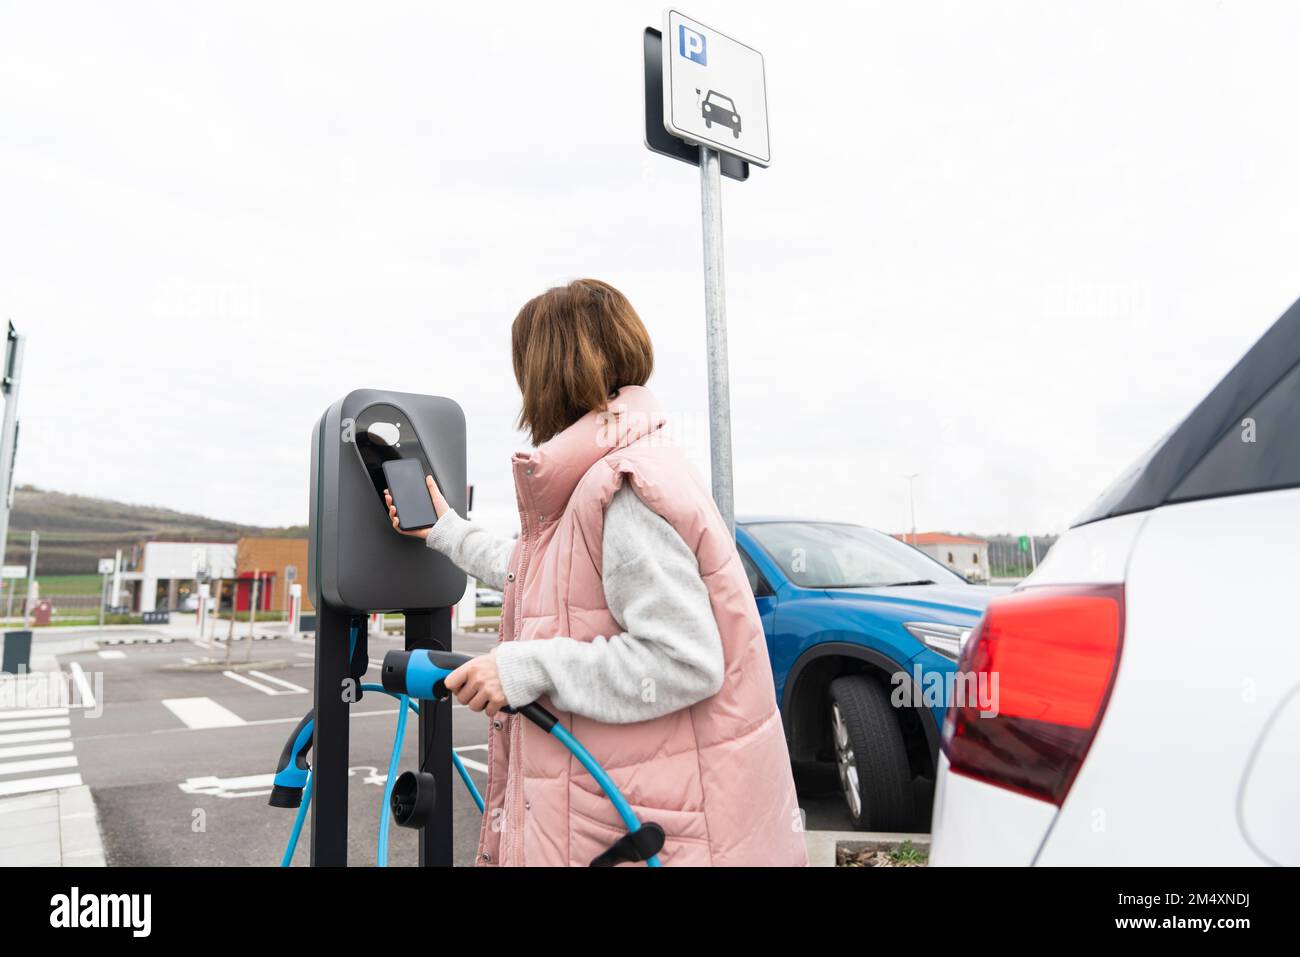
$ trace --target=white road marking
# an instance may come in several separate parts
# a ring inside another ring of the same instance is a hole
[[[275,773],[229,778],[222,778],[215,776],[193,777],[179,784],[179,789],[188,794],[202,794],[225,798],[251,797],[271,794]]]
[[[285,724],[295,724],[301,721],[301,716],[291,717],[262,719],[241,720],[240,724],[250,726]],[[391,715],[397,714],[397,708],[360,711],[353,711],[351,715],[352,719]],[[168,734],[185,732],[197,729],[186,727],[170,728],[153,729],[147,733],[156,734]],[[82,739],[101,737],[119,737],[111,735],[85,735]]]
[[[67,709],[71,694],[64,675],[60,670],[53,672],[31,672],[18,675],[3,675],[3,683],[8,692],[6,699],[15,702],[27,702],[40,706],[37,710],[47,710],[51,708]],[[19,712],[15,710],[0,711],[4,717],[12,717]]]
[[[41,771],[73,767],[77,767],[77,760],[75,756],[51,758],[39,758],[23,761],[15,761],[0,763],[0,775],[24,774],[36,771]]]
[[[465,767],[471,769],[487,774],[489,770],[488,765],[466,758],[462,757],[461,762]]]
[[[71,738],[69,711],[68,707],[47,707],[0,712],[0,797],[24,794],[80,785],[82,781],[79,773],[46,775],[40,772],[77,768],[78,764]],[[88,708],[93,707],[95,699],[84,671],[77,665],[73,665],[72,678]]]
[[[276,684],[288,689],[289,693],[300,694],[308,694],[307,689],[277,677],[255,670],[250,670],[248,673],[255,676],[260,679]]]
[[[287,693],[266,685],[262,684],[236,672],[232,671],[221,672],[225,677],[252,688],[262,693],[269,695],[275,695]]]
[[[169,710],[190,729],[214,728],[240,726],[248,722],[206,696],[175,699],[162,699],[161,704]]]
[[[71,737],[70,729],[61,729],[57,730],[34,731],[12,734],[0,734],[0,745],[9,745],[24,742],[61,739]]]
[[[0,748],[0,759],[67,752],[71,752],[73,748],[72,740],[67,740]]]
[[[81,706],[91,710],[95,707],[95,699],[93,691],[81,665],[74,661],[69,664],[69,669],[79,692]]]
[[[65,716],[63,717],[29,720],[11,720],[0,723],[0,730],[9,731],[27,730],[41,728],[61,727],[70,725],[70,719]]]
[[[214,776],[191,777],[177,786],[186,794],[200,794],[224,798],[238,798],[264,796],[271,792],[275,777],[274,773],[259,774],[225,778]],[[386,775],[373,766],[360,766],[348,768],[348,776],[353,777],[364,772],[363,783],[382,786],[386,783]]]
[[[69,709],[61,707],[54,707],[50,708],[27,709],[8,711],[0,710],[0,721],[13,719],[51,717],[69,715]],[[0,723],[0,731],[4,730],[4,725]]]
[[[73,773],[35,778],[19,779],[14,781],[0,782],[0,797],[68,787],[76,787],[82,784],[81,775]]]
[[[109,660],[122,659],[126,658],[126,652],[119,650],[104,650],[97,652],[98,657]]]

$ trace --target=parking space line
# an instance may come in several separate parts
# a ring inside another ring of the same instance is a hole
[[[119,650],[112,649],[108,650],[102,650],[97,652],[98,657],[102,659],[111,660],[122,659],[126,658],[126,652]]]
[[[460,754],[460,764],[486,775],[488,766],[480,761],[474,761],[474,759],[465,757],[464,752],[475,752],[479,749],[487,750],[487,745],[483,744],[469,744],[456,748],[452,748],[456,754]]]
[[[260,679],[279,685],[287,689],[289,693],[300,694],[304,694],[309,693],[307,689],[277,677],[255,670],[250,670],[248,673],[255,676]]]
[[[269,695],[275,695],[287,693],[253,680],[252,679],[233,671],[223,671],[223,676],[252,688],[262,693]]]
[[[197,729],[242,726],[248,722],[206,696],[176,699],[164,699],[160,702],[190,729]]]
[[[38,778],[30,778],[7,782],[0,782],[0,797],[68,787],[77,787],[83,783],[80,774],[71,774],[55,775]]]

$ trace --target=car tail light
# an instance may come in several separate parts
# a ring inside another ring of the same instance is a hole
[[[1106,706],[1119,661],[1124,624],[1123,585],[1031,587],[993,600],[963,649],[957,666],[959,679],[973,685],[971,675],[990,695],[982,702],[970,694],[952,703],[945,723],[943,747],[953,771],[1059,805],[1063,802],[1089,749]]]

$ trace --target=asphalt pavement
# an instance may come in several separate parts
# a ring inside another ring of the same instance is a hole
[[[33,668],[65,678],[71,700],[35,702],[38,707],[0,712],[0,801],[39,801],[44,793],[88,788],[97,812],[104,858],[110,866],[262,866],[279,864],[295,813],[267,806],[275,764],[286,739],[310,705],[315,639],[278,634],[276,626],[259,627],[259,640],[227,643],[194,639],[193,616],[178,616],[170,626],[155,628],[116,627],[104,632],[38,631]],[[396,701],[372,692],[351,708],[349,864],[374,864],[382,796],[396,718]],[[487,717],[457,705],[453,707],[453,744],[480,790],[486,782]],[[454,778],[454,862],[472,864],[481,817],[465,789]],[[846,830],[848,819],[834,786],[821,786],[800,795],[809,830]],[[417,861],[417,832],[391,828],[389,864],[408,867]],[[399,634],[370,638],[368,680],[378,682],[378,666],[386,651],[403,647]],[[457,632],[452,642],[457,652],[487,653],[497,636]],[[408,732],[401,768],[415,767],[415,734]],[[294,859],[295,866],[306,866],[309,856],[305,835]]]
[[[114,631],[114,645],[57,655],[64,670],[76,663],[101,688],[97,710],[72,709],[71,728],[79,774],[95,799],[107,864],[112,865],[278,865],[295,812],[271,808],[266,803],[277,758],[290,731],[310,707],[314,641],[308,638],[238,641],[231,645],[231,657],[240,669],[212,669],[205,659],[226,660],[224,642],[201,648],[186,639],[157,644],[155,631]],[[381,802],[396,718],[396,702],[384,695],[368,694],[351,709],[349,863],[374,864]],[[453,709],[453,743],[480,789],[485,783],[487,718],[457,705]],[[454,781],[455,863],[472,864],[480,816],[460,781]],[[417,853],[417,832],[393,827],[390,840],[390,865],[414,865]],[[369,680],[378,682],[378,664],[386,651],[403,647],[401,637],[371,638]],[[473,654],[490,648],[496,636],[456,634],[455,650]],[[415,734],[408,733],[401,767],[415,766]],[[304,836],[293,863],[305,866],[309,855]]]

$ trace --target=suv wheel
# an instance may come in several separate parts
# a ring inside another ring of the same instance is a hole
[[[915,816],[912,777],[902,734],[885,688],[866,676],[854,675],[835,679],[830,685],[830,729],[841,787],[854,827],[860,830],[895,832],[911,830]]]

